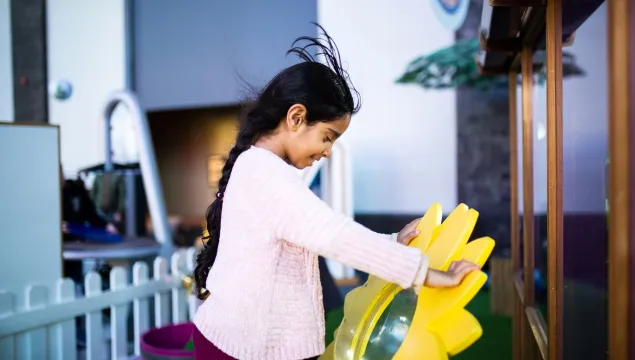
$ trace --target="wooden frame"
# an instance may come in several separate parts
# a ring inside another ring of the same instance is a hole
[[[510,152],[510,206],[511,222],[510,226],[511,234],[511,254],[512,270],[513,274],[519,274],[521,267],[519,229],[518,172],[517,110],[517,81],[518,73],[513,71],[509,73],[509,130]],[[515,294],[514,297],[514,315],[512,319],[513,325],[513,360],[521,360],[521,339],[520,335],[523,327],[522,315],[523,305],[521,298]]]
[[[483,46],[491,50],[505,50],[512,53],[508,68],[510,109],[511,222],[512,267],[515,273],[514,328],[514,359],[534,359],[538,357],[535,352],[534,341],[543,359],[563,359],[564,300],[563,247],[563,148],[562,75],[563,13],[563,0],[546,0],[546,7],[531,8],[529,19],[534,19],[521,32],[523,51],[516,52],[513,46]],[[609,86],[609,200],[611,212],[609,218],[608,279],[608,347],[610,359],[625,360],[635,354],[635,298],[631,293],[635,287],[635,266],[630,265],[635,258],[635,246],[630,245],[635,239],[635,175],[635,107],[635,51],[635,4],[628,0],[608,0]],[[531,56],[539,33],[545,34],[547,58],[547,172],[548,192],[547,196],[548,270],[548,318],[546,323],[534,305],[533,276],[534,254],[533,202],[532,89],[531,77],[533,65]],[[523,73],[522,96],[523,179],[518,178],[517,109],[516,80],[519,70]],[[523,219],[524,255],[521,260],[518,215],[518,182],[523,180],[524,215]],[[490,0],[491,5],[504,6],[512,2]],[[585,20],[595,8],[589,7],[583,15]],[[533,335],[527,338],[528,330]]]
[[[517,315],[522,319],[520,333],[522,347],[521,358],[534,360],[538,357],[537,348],[544,359],[545,357],[546,341],[538,334],[544,334],[545,330],[542,324],[541,317],[535,307],[535,281],[534,277],[535,259],[535,229],[534,206],[534,169],[533,118],[533,91],[534,75],[533,50],[531,46],[525,45],[520,55],[522,76],[522,112],[523,186],[523,268],[522,283],[517,286],[522,289],[522,297],[518,297],[522,304]]]
[[[494,7],[499,6],[515,6],[534,7],[545,6],[548,0],[489,0],[489,5]]]
[[[563,140],[562,113],[562,0],[549,0],[547,5],[546,14],[547,90],[547,188],[547,205],[548,261],[548,279],[549,283],[548,296],[548,359],[561,359],[563,355],[562,343],[563,339],[563,208],[563,175],[562,144]]]
[[[526,316],[535,341],[538,349],[542,358],[543,359],[547,359],[548,349],[548,343],[547,336],[546,332],[547,326],[544,322],[544,318],[542,314],[534,307],[528,307],[525,311]]]
[[[512,70],[519,71],[521,50],[516,45],[517,40],[521,41],[522,45],[537,46],[545,37],[545,14],[549,0],[483,0],[483,9],[480,26],[481,32],[484,36],[482,51],[477,60],[484,73],[505,74]],[[607,0],[586,0],[582,2],[572,1],[563,1],[560,10],[566,14],[561,25],[563,40],[568,43],[572,41],[575,31]]]
[[[534,188],[533,179],[534,175],[533,156],[533,65],[532,61],[533,53],[532,48],[524,47],[522,54],[522,105],[523,173],[523,251],[524,265],[523,270],[524,274],[523,278],[524,288],[524,307],[533,307],[535,302],[534,285],[535,252],[534,225]]]
[[[515,89],[511,89],[516,68],[522,70],[522,103],[523,179],[517,179],[516,171],[512,176],[512,207],[516,207],[516,214],[512,208],[512,243],[514,247],[512,257],[515,271],[523,271],[522,276],[516,279],[517,296],[515,302],[514,337],[514,359],[560,359],[562,350],[562,285],[563,265],[561,260],[562,254],[562,108],[556,104],[562,104],[562,49],[561,0],[549,0],[546,9],[537,9],[532,25],[524,34],[529,37],[524,44],[522,51],[511,64],[510,82],[510,121],[516,120],[511,111],[516,105]],[[549,304],[548,325],[535,305],[535,281],[534,276],[535,258],[533,169],[533,44],[537,41],[540,28],[546,25],[547,32],[547,108],[548,206],[548,240]],[[514,221],[514,214],[517,219],[517,201],[518,181],[523,181],[523,267],[520,263],[518,233],[517,225]],[[510,154],[517,157],[517,146],[514,142],[518,129],[514,126],[510,126]],[[516,160],[512,159],[512,172],[517,170]]]
[[[629,349],[629,341],[633,344],[633,334],[628,332],[635,323],[632,318],[633,314],[630,302],[634,300],[629,295],[633,285],[631,260],[635,259],[631,245],[635,234],[635,225],[633,219],[634,195],[635,178],[632,174],[635,159],[632,155],[635,148],[632,142],[635,138],[635,112],[632,106],[635,94],[635,70],[633,65],[635,48],[635,36],[632,35],[635,30],[635,5],[629,0],[609,0],[608,2],[609,84],[609,191],[610,214],[609,219],[609,252],[608,273],[609,293],[608,304],[609,310],[608,325],[609,331],[608,346],[610,360],[626,360],[634,349]]]
[[[522,104],[523,198],[523,258],[521,259],[519,232],[518,184],[521,179],[518,178],[518,146],[517,137],[518,131],[516,109],[517,111],[517,72],[512,70],[509,74],[510,145],[511,189],[511,226],[512,268],[515,274],[514,286],[516,290],[516,295],[514,299],[513,339],[514,345],[514,359],[532,359],[538,358],[537,349],[543,359],[547,358],[548,346],[546,326],[543,318],[535,306],[534,279],[535,250],[534,221],[533,158],[533,49],[529,46],[525,46],[521,54],[522,86]]]
[[[494,39],[486,40],[484,35],[481,31],[479,34],[479,43],[482,50],[489,51],[509,52],[513,53],[517,52],[522,51],[522,43],[521,39],[517,37],[506,39]]]

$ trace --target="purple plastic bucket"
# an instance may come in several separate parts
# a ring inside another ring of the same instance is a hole
[[[185,349],[192,336],[194,328],[194,324],[192,322],[172,325],[150,330],[141,336],[140,347],[142,358],[144,360],[194,360],[194,350],[187,350]]]

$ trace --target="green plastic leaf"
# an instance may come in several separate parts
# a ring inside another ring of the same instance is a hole
[[[411,61],[406,67],[405,71],[395,82],[403,84],[415,84],[427,89],[444,89],[462,87],[473,88],[486,91],[495,88],[507,87],[507,76],[497,76],[481,74],[474,60],[480,51],[480,44],[477,38],[459,40],[452,45],[438,50],[426,56],[420,56]],[[584,76],[585,72],[576,64],[574,55],[563,52],[563,77]],[[543,70],[536,72],[534,81],[539,84],[543,84],[546,80],[546,74],[543,66]],[[545,56],[543,51],[538,51],[535,55],[535,61],[544,63]]]

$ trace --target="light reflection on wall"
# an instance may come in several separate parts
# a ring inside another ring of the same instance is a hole
[[[208,172],[208,184],[211,189],[217,190],[218,182],[220,181],[222,174],[222,170],[224,165],[227,158],[226,154],[218,154],[214,155],[209,155],[207,164]]]
[[[207,208],[214,199],[225,159],[234,142],[239,109],[235,107],[156,112],[148,114],[168,214],[192,219],[203,218]]]

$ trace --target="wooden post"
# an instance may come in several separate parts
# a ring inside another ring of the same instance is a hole
[[[521,54],[522,82],[522,116],[523,186],[523,280],[523,296],[521,335],[522,358],[528,360],[536,360],[536,347],[534,337],[525,314],[525,309],[533,307],[535,302],[534,270],[535,266],[534,209],[533,161],[533,50],[530,46],[525,46]]]
[[[512,71],[509,75],[509,130],[510,152],[510,197],[511,201],[510,208],[511,222],[510,227],[511,236],[510,240],[511,246],[511,281],[521,268],[519,229],[518,172],[518,137],[517,114],[517,84],[518,72]],[[521,300],[514,290],[513,303],[514,308],[513,319],[513,360],[521,360],[521,347],[522,319],[524,318],[523,307]]]
[[[533,50],[529,47],[525,47],[521,55],[522,71],[522,127],[523,149],[523,227],[524,283],[524,307],[530,307],[534,306],[535,297],[534,294],[535,241],[534,236],[534,216],[533,155],[533,64],[532,60],[533,54]]]
[[[562,0],[548,0],[546,15],[547,91],[547,157],[548,161],[547,176],[548,185],[547,196],[548,224],[548,308],[548,359],[561,360],[563,355],[562,345],[563,323],[563,228],[563,206],[562,181],[563,177],[562,144],[563,133],[562,120]]]
[[[635,4],[629,0],[609,0],[608,4],[609,82],[609,198],[610,212],[609,216],[608,273],[609,302],[608,333],[609,359],[614,360],[629,360],[629,344],[635,344],[635,338],[631,325],[635,325],[631,295],[633,278],[631,261],[635,259],[634,248],[630,245],[635,236],[635,223],[633,219],[634,193],[635,180],[632,175],[635,164],[635,156],[632,156],[635,146],[632,142],[635,140],[635,111],[632,106],[635,101],[635,67],[633,63],[635,59]]]

